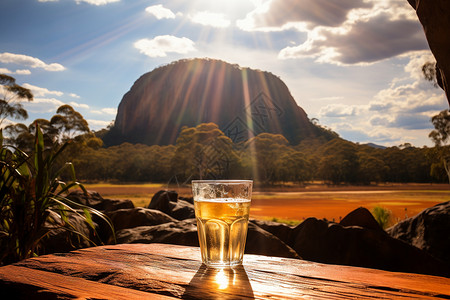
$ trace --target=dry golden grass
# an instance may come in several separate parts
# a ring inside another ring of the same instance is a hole
[[[395,221],[416,215],[421,211],[436,204],[450,200],[450,185],[442,184],[427,185],[423,184],[399,184],[395,185],[386,185],[362,187],[329,187],[321,185],[302,187],[289,186],[285,187],[255,188],[252,199],[251,217],[259,219],[274,219],[289,221],[300,221],[309,217],[323,218],[338,221],[354,209],[362,206],[370,210],[377,206],[391,210]],[[85,184],[87,189],[99,192],[104,198],[119,199],[130,199],[138,206],[147,206],[155,192],[163,189],[176,190],[180,196],[191,197],[191,191],[189,186],[179,187],[160,184]]]

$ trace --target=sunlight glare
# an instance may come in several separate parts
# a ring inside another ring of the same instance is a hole
[[[227,288],[229,279],[227,275],[224,270],[225,269],[220,269],[215,276],[215,283],[217,284],[217,288],[220,290],[223,290]]]

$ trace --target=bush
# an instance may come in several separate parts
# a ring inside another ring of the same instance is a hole
[[[95,231],[95,225],[92,220],[92,214],[97,215],[105,220],[113,230],[112,224],[105,215],[89,207],[71,201],[64,196],[73,188],[80,188],[86,192],[84,188],[76,179],[74,169],[70,162],[58,167],[57,159],[67,146],[67,142],[61,146],[54,146],[45,150],[43,135],[38,125],[36,123],[34,150],[30,155],[13,146],[3,145],[3,136],[0,130],[0,265],[11,263],[27,258],[38,255],[43,238],[55,227],[62,228],[87,240],[94,245],[101,242],[96,233],[95,242],[77,230],[69,220],[69,215],[77,215],[82,217],[88,225]],[[60,176],[64,173],[69,173],[71,180],[66,183],[60,180]]]
[[[382,228],[385,229],[391,224],[392,216],[392,212],[389,210],[385,208],[380,206],[377,206],[373,208],[371,212],[375,219]]]

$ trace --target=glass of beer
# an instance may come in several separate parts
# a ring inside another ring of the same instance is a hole
[[[199,241],[201,252],[202,262],[208,266],[215,267],[222,267],[240,265],[242,262],[244,252],[247,233],[253,181],[249,180],[192,180],[192,187],[197,224]]]

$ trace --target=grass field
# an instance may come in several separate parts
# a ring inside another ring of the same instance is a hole
[[[421,211],[436,204],[450,200],[450,185],[446,184],[399,184],[395,185],[387,185],[360,187],[349,186],[337,187],[329,187],[321,185],[304,187],[285,187],[255,188],[252,199],[251,217],[259,219],[274,219],[288,221],[301,221],[309,217],[324,218],[337,221],[353,210],[362,206],[370,210],[376,206],[384,207],[392,212],[394,222],[416,215]],[[99,192],[104,198],[117,199],[128,199],[133,201],[136,206],[146,206],[157,191],[164,189],[176,190],[180,196],[191,197],[190,187],[170,187],[160,184],[85,184],[86,189]]]

